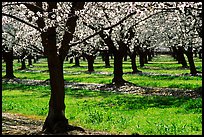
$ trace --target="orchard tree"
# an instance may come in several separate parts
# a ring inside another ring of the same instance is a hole
[[[35,3],[8,3],[10,4],[5,3],[3,6],[3,11],[4,11],[3,15],[18,18],[21,22],[26,22],[26,24],[35,28],[39,31],[42,42],[44,49],[44,53],[47,57],[48,61],[48,66],[50,74],[51,95],[49,103],[49,112],[47,117],[43,126],[43,131],[54,133],[61,133],[66,132],[69,128],[68,121],[66,117],[65,118],[64,89],[63,66],[63,62],[67,52],[69,48],[69,43],[72,39],[76,24],[76,20],[79,18],[76,14],[76,11],[83,9],[84,2],[63,3],[60,4],[56,2],[46,2],[48,3],[40,2]],[[10,7],[14,7],[12,8],[17,12],[12,15],[6,13],[6,10],[11,10]],[[62,31],[60,31],[56,28],[65,30],[63,35],[57,39],[57,32],[59,31],[62,35]],[[64,27],[58,28],[59,22],[63,22]],[[28,24],[28,20],[33,21],[33,24]],[[60,38],[62,38],[61,43],[57,43]],[[64,23],[62,20],[62,16],[64,16]],[[21,11],[18,15],[17,11]],[[59,46],[56,44],[62,44]],[[24,18],[28,19],[25,21]],[[65,13],[65,15],[62,14]]]
[[[108,26],[97,32],[88,36],[77,42],[71,42],[73,38],[73,33],[75,32],[75,28],[77,24],[77,20],[82,13],[87,9],[90,8],[88,3],[85,5],[86,9],[83,10],[84,6],[84,2],[59,3],[55,2],[34,2],[24,3],[14,2],[10,3],[3,3],[2,8],[2,15],[12,18],[25,24],[36,29],[39,33],[41,40],[42,45],[44,49],[44,54],[47,58],[50,77],[51,95],[49,103],[49,111],[43,126],[43,132],[59,133],[63,133],[74,128],[68,124],[68,120],[65,116],[65,106],[64,101],[65,93],[64,89],[63,66],[63,62],[65,58],[70,47],[84,42],[90,38],[100,33],[105,30],[108,30],[116,26],[132,15],[133,14],[127,15],[127,17],[120,20],[111,26]]]
[[[141,2],[135,3],[129,2],[115,3],[105,2],[107,3],[93,2],[88,3],[82,2],[9,2],[2,3],[2,15],[12,18],[38,30],[38,35],[41,40],[42,45],[44,49],[44,54],[47,58],[50,77],[51,94],[49,104],[49,111],[43,126],[43,131],[54,133],[63,133],[74,128],[68,124],[68,120],[65,116],[65,105],[64,101],[65,93],[64,89],[63,66],[64,60],[70,48],[86,41],[92,37],[99,35],[109,49],[114,55],[114,74],[113,83],[120,85],[126,82],[122,77],[123,73],[122,68],[122,60],[127,50],[127,46],[122,42],[120,30],[126,31],[133,25],[146,20],[162,9],[167,9],[172,6],[165,5],[165,3],[151,2]],[[80,40],[75,42],[73,39],[74,35],[78,36]],[[178,4],[173,3],[173,8]],[[85,22],[88,25],[84,25]]]

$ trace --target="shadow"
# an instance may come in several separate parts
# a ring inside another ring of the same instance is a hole
[[[95,69],[99,69],[110,68],[115,68],[112,66],[94,66]]]
[[[71,96],[75,98],[79,98],[94,97],[98,97],[100,96],[104,98],[109,97],[109,96],[114,94],[114,93],[107,91],[102,91],[92,90],[80,89],[82,88],[78,89],[74,88],[68,88],[70,89],[65,89],[65,95]]]
[[[87,68],[87,66],[78,66],[74,65],[72,66],[68,66],[64,68]]]

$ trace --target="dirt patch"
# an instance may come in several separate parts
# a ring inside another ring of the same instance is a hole
[[[45,133],[41,132],[43,124],[44,121],[32,119],[25,116],[24,116],[17,114],[6,113],[2,113],[2,135],[50,135]],[[75,130],[73,131],[67,132],[67,133],[63,135],[113,135],[113,134],[105,132],[100,131],[96,131],[86,130],[84,132]]]

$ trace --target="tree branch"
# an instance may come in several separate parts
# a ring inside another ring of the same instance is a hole
[[[18,5],[22,4],[26,6],[27,7],[31,7],[36,8],[36,11],[47,12],[45,10],[38,6],[28,3],[21,2],[23,3],[13,3],[2,5],[2,8],[6,6]]]
[[[7,13],[2,13],[3,16],[6,16],[17,20],[23,23],[24,23],[29,26],[33,28],[34,28],[40,32],[42,31],[37,27],[19,18],[12,15],[6,14]]]
[[[125,17],[117,23],[115,23],[115,24],[105,28],[103,28],[100,30],[89,36],[88,36],[84,39],[80,41],[70,44],[70,47],[84,42],[85,41],[97,35],[102,32],[102,31],[111,29],[115,27],[120,24],[127,19],[137,13],[136,11],[132,13],[131,13]],[[172,12],[176,10],[174,9],[165,9],[165,11],[163,10],[164,11],[160,11],[149,16],[139,21],[133,25],[132,26],[138,25],[139,23],[148,19],[155,15],[156,15],[163,12]],[[83,22],[85,26],[87,23]],[[87,26],[91,28],[90,25],[87,25]],[[91,29],[95,30],[96,29],[92,29],[95,27],[91,26],[94,27]]]

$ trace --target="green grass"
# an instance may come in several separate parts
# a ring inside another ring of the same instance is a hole
[[[130,94],[123,94],[100,91],[82,90],[66,88],[65,92],[66,116],[68,119],[70,124],[80,126],[86,129],[96,130],[109,132],[119,134],[135,134],[137,133],[143,135],[202,135],[202,98],[195,99],[185,98],[177,98],[170,96],[142,96]],[[29,86],[13,84],[2,84],[2,111],[4,112],[17,113],[37,117],[44,120],[48,112],[48,105],[50,94],[50,86]]]
[[[139,67],[137,68],[145,73],[153,73],[157,74],[156,76],[148,75],[142,75],[136,74],[132,75],[130,74],[126,74],[128,72],[132,72],[130,60],[123,62],[123,68],[124,76],[123,74],[124,79],[140,86],[159,87],[179,88],[186,89],[194,89],[198,88],[202,86],[202,77],[196,76],[174,76],[176,75],[188,73],[191,71],[188,69],[181,68],[181,64],[177,64],[177,63],[171,56],[167,55],[159,55],[155,57],[151,61],[142,68]],[[104,68],[104,61],[103,63],[100,56],[95,61],[94,66],[95,72],[91,74],[87,73],[87,62],[80,60],[80,67],[73,67],[73,63],[71,64],[67,61],[65,61],[64,66],[64,77],[66,81],[71,82],[97,83],[106,84],[111,83],[113,76],[113,59],[110,60],[111,68]],[[20,67],[20,63],[17,63],[17,60],[14,60],[14,75],[19,78],[24,79],[28,79],[45,80],[49,78],[48,69],[46,59],[40,59],[40,62],[33,64],[33,67],[27,67],[30,71],[27,72],[23,70],[18,70]],[[194,58],[196,66],[198,71],[202,71],[202,59]],[[5,70],[5,62],[2,65],[2,70]],[[2,76],[5,76],[5,71],[2,71]],[[139,65],[138,56],[137,58],[137,65]],[[165,76],[162,74],[167,74],[170,76]],[[43,72],[38,73],[42,70]],[[101,74],[99,73],[104,72]]]

